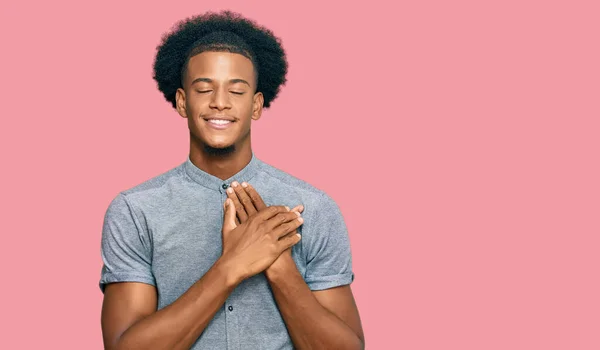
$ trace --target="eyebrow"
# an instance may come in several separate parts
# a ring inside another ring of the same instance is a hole
[[[193,85],[198,82],[202,82],[211,83],[213,82],[213,80],[209,78],[205,78],[201,77],[192,81],[191,85]],[[231,84],[239,83],[243,83],[249,86],[250,88],[250,84],[245,80],[241,79],[232,79],[228,81]]]

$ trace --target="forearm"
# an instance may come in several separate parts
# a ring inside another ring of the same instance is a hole
[[[364,349],[363,343],[356,333],[340,319],[321,305],[315,297],[297,269],[295,265],[277,272],[270,271],[267,276],[276,301],[284,320],[295,347],[299,349]]]
[[[203,331],[235,287],[240,282],[233,275],[232,269],[225,262],[217,261],[206,274],[174,302],[166,307],[139,321],[125,331],[119,339],[116,349],[189,349]]]

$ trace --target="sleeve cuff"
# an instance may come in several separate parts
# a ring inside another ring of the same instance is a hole
[[[119,282],[136,282],[145,283],[156,287],[155,279],[151,276],[137,274],[127,273],[118,273],[108,272],[103,275],[99,283],[100,290],[104,293],[105,287],[107,284]]]
[[[328,276],[314,277],[307,278],[305,281],[311,290],[323,290],[345,285],[348,285],[352,283],[354,279],[354,274],[352,272],[341,274]]]

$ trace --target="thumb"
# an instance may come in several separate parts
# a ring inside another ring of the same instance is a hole
[[[236,211],[232,200],[228,198],[225,202],[224,218],[223,225],[223,233],[225,234],[236,228],[237,226],[235,222]]]

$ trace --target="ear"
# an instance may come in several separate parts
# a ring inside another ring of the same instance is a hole
[[[186,97],[185,92],[182,88],[178,88],[176,92],[176,107],[177,111],[183,118],[187,118],[186,103]]]
[[[254,94],[253,101],[253,107],[252,120],[256,120],[260,119],[262,112],[264,101],[264,97],[262,93],[258,92]]]

